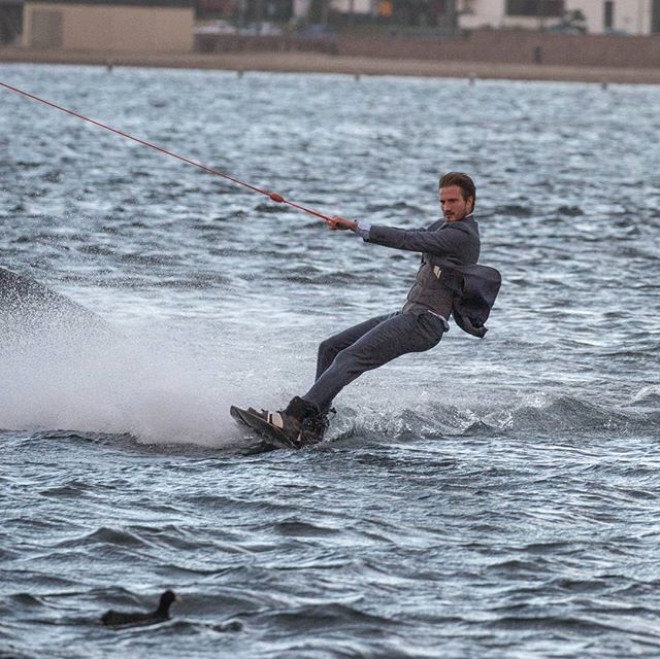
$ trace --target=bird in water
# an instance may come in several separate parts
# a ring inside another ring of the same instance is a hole
[[[172,603],[178,599],[172,590],[166,590],[160,597],[158,608],[154,611],[148,612],[140,612],[130,611],[126,612],[111,610],[108,611],[101,616],[100,620],[103,625],[111,626],[147,625],[164,621],[170,618],[169,610]]]

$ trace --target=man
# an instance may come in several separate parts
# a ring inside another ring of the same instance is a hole
[[[476,198],[475,184],[465,173],[451,172],[441,178],[439,184],[439,200],[444,219],[432,223],[428,228],[407,230],[370,224],[335,216],[328,221],[329,230],[349,230],[361,236],[365,242],[403,250],[422,252],[422,263],[402,310],[370,319],[325,340],[319,346],[315,382],[308,392],[291,400],[285,410],[277,412],[261,411],[261,416],[292,446],[299,447],[320,441],[328,425],[327,417],[332,401],[344,387],[365,372],[376,368],[406,353],[425,351],[437,345],[449,327],[448,320],[452,313],[458,325],[467,332],[482,337],[486,331],[484,325],[498,291],[501,279],[496,270],[476,265],[481,251],[478,225],[472,214]]]

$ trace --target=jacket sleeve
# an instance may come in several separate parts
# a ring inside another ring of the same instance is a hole
[[[468,243],[472,240],[468,234],[461,230],[447,225],[443,228],[434,230],[418,229],[407,230],[399,228],[371,225],[367,242],[378,244],[397,249],[428,253],[439,256],[450,257],[460,257]]]

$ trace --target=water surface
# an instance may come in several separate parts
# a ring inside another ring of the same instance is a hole
[[[1,487],[0,653],[22,657],[159,656],[360,657],[611,657],[660,655],[659,492],[660,385],[658,381],[660,204],[657,142],[660,92],[657,87],[518,82],[396,78],[212,72],[2,65],[1,80],[312,208],[401,227],[419,227],[437,218],[437,176],[447,170],[467,170],[477,181],[483,263],[499,268],[505,281],[483,342],[454,327],[433,352],[407,356],[362,378],[336,398],[337,415],[324,445],[310,450],[242,458],[247,440],[227,415],[230,403],[277,407],[310,386],[318,340],[354,322],[401,307],[417,267],[417,256],[363,243],[353,236],[329,232],[312,217],[6,90],[0,90],[1,266],[38,280],[95,312],[120,335],[122,340],[58,350],[50,344],[5,347],[0,367]],[[109,631],[95,623],[106,608],[150,608],[168,586],[182,596],[171,621],[149,629]]]

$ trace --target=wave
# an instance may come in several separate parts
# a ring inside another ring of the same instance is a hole
[[[551,435],[555,437],[573,437],[577,434],[647,435],[652,437],[660,435],[660,392],[650,389],[639,393],[628,405],[618,407],[587,401],[573,396],[561,395],[541,403],[524,401],[466,406],[437,404],[421,409],[405,409],[394,414],[369,412],[361,415],[353,411],[352,419],[341,421],[341,438],[363,435],[382,435],[397,440],[451,436],[488,436]]]
[[[561,395],[542,402],[525,400],[479,405],[428,404],[414,409],[408,408],[392,411],[345,407],[333,419],[323,447],[355,442],[373,444],[394,441],[413,442],[417,440],[457,437],[491,438],[546,437],[570,440],[587,436],[605,436],[620,437],[633,436],[657,438],[660,434],[660,393],[656,388],[650,387],[641,391],[625,404],[618,407],[584,400],[573,396]],[[143,438],[139,434],[121,433],[115,434],[73,430],[39,430],[31,433],[30,441],[87,441],[106,446],[111,444],[131,450],[186,453],[192,450],[210,451],[223,450],[234,452],[250,440],[238,428],[230,427],[229,436],[226,428],[214,444],[205,435],[201,440],[193,432],[189,437],[181,436],[173,444],[170,437],[149,436]],[[77,496],[78,492],[63,492],[49,491],[48,495]]]

